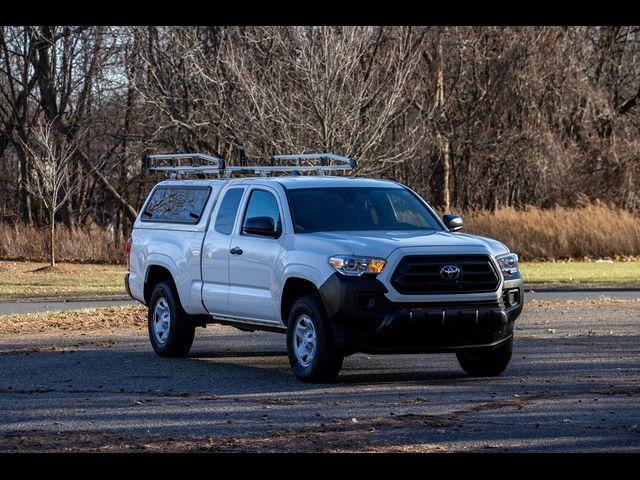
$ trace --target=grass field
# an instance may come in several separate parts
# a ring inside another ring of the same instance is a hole
[[[78,297],[111,296],[126,296],[123,281],[126,266],[105,264],[76,264],[60,263],[53,270],[45,263],[0,261],[0,301],[40,298],[55,299]],[[622,262],[608,263],[586,262],[522,262],[521,270],[527,284],[572,285],[611,285],[640,286],[640,262]]]
[[[122,265],[76,264],[61,263],[52,269],[45,263],[0,261],[0,300],[15,300],[31,298],[53,298],[90,297],[98,295],[107,296],[126,295],[123,278],[127,267]]]
[[[561,284],[586,286],[591,285],[614,286],[635,286],[640,287],[640,262],[616,262],[612,263],[586,262],[522,262],[520,268],[526,284]]]

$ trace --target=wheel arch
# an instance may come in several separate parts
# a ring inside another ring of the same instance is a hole
[[[166,281],[175,283],[173,275],[166,265],[153,264],[148,266],[145,277],[144,288],[144,296],[145,304],[148,305],[152,294],[156,286],[160,283]]]
[[[313,282],[307,279],[300,277],[289,277],[284,284],[280,305],[281,319],[286,326],[288,322],[288,317],[292,307],[298,299],[307,295],[319,295],[319,290]]]

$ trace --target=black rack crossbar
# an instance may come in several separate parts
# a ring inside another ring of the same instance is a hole
[[[281,172],[293,172],[297,174],[301,172],[314,172],[322,176],[326,171],[349,170],[357,168],[357,162],[352,158],[327,153],[274,155],[271,159],[271,166],[252,165],[244,166],[227,166],[224,159],[218,157],[197,153],[180,153],[178,154],[154,154],[148,156],[147,165],[148,169],[153,172],[165,172],[174,177],[185,174],[221,174],[227,179],[234,173],[240,173],[257,175],[265,177],[270,173]],[[302,160],[314,160],[320,158],[322,165],[301,165]],[[277,165],[277,162],[295,160],[298,165]],[[336,160],[338,164],[330,165],[326,164],[326,160]],[[196,159],[199,162],[209,162],[209,164],[195,164]],[[188,165],[181,164],[185,160],[190,160]]]

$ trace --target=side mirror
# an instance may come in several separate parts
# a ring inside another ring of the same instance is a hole
[[[443,220],[445,224],[449,229],[451,231],[458,231],[462,229],[464,225],[463,218],[462,216],[455,214],[447,214],[443,216]]]
[[[268,216],[262,216],[256,217],[247,218],[243,226],[243,233],[268,237],[277,238],[280,236],[280,232],[276,230],[273,218]]]

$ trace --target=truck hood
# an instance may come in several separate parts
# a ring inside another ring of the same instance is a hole
[[[317,232],[304,235],[324,243],[331,243],[342,248],[336,250],[335,254],[349,254],[387,258],[395,249],[407,247],[422,247],[427,250],[431,247],[454,247],[459,250],[467,248],[488,250],[490,254],[494,256],[509,252],[508,248],[499,241],[489,238],[470,234],[438,231],[426,231],[422,230],[400,231],[395,231],[360,231],[338,232]]]

